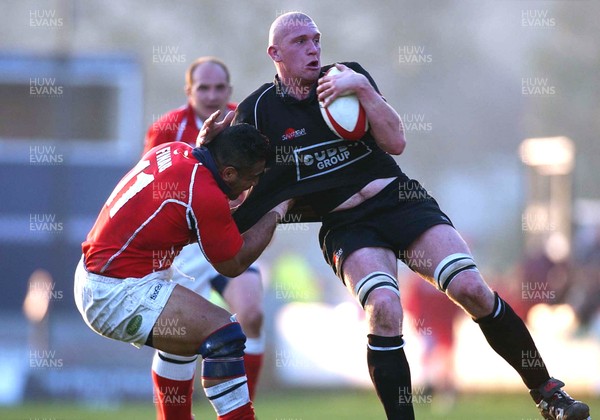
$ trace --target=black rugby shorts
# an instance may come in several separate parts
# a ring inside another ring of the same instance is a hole
[[[448,216],[442,212],[436,200],[428,194],[418,181],[410,179],[404,175],[392,182],[376,195],[357,206],[347,210],[332,212],[323,217],[322,226],[319,233],[319,239],[325,259],[339,278],[343,280],[342,267],[345,259],[353,252],[359,249],[372,247],[389,248],[399,257],[404,254],[409,246],[423,233],[431,227],[440,224],[446,224],[453,226]]]

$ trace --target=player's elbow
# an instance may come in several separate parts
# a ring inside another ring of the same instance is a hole
[[[236,277],[243,273],[247,268],[247,266],[242,264],[238,262],[234,259],[219,263],[214,263],[213,266],[217,272],[227,277]]]
[[[220,274],[221,274],[227,277],[232,277],[230,278],[236,277],[242,274],[245,270],[244,268],[235,268],[237,269],[217,270]]]
[[[403,132],[399,131],[393,140],[389,142],[387,146],[385,151],[390,154],[394,155],[398,155],[402,154],[406,146],[406,141]]]

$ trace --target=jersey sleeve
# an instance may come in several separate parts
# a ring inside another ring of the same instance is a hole
[[[231,215],[228,200],[216,185],[203,185],[203,190],[202,199],[196,193],[196,199],[193,200],[192,209],[197,222],[198,242],[207,258],[212,263],[217,263],[229,260],[235,256],[240,250],[243,244],[243,239]]]

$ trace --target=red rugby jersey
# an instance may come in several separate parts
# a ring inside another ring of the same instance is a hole
[[[182,142],[164,144],[150,150],[142,159],[118,184],[104,205],[96,222],[82,246],[87,270],[99,274],[115,278],[142,277],[152,272],[168,268],[183,246],[197,241],[209,262],[216,263],[233,258],[242,246],[243,240],[231,216],[228,199],[218,186],[210,171],[191,154],[193,148]]]
[[[201,127],[198,126],[194,110],[190,104],[186,105],[166,113],[150,126],[146,134],[143,153],[160,144],[177,141],[181,141],[194,147]],[[227,103],[227,109],[234,111],[237,105],[233,103]]]

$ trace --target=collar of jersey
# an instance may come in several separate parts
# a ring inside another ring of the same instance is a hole
[[[276,93],[284,102],[295,103],[308,103],[313,101],[317,98],[316,91],[317,85],[316,83],[312,86],[308,96],[304,99],[300,100],[286,93],[286,89],[282,84],[280,79],[278,75],[275,75],[274,84],[276,89]]]
[[[204,146],[193,148],[192,155],[210,171],[213,177],[224,194],[228,196],[231,192],[231,190],[225,183],[219,174],[218,169],[213,157],[209,150]]]

